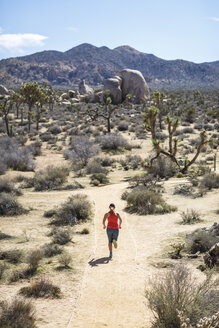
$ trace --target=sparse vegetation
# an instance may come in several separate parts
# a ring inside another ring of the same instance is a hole
[[[51,243],[47,243],[42,246],[42,250],[45,257],[51,257],[62,253],[63,251],[63,249],[59,246],[57,244]]]
[[[154,192],[149,191],[145,189],[134,189],[134,190],[130,192],[126,198],[127,204],[127,209],[131,212],[135,212],[141,215],[152,214],[158,214],[158,213],[162,214],[171,212],[176,210],[176,207],[167,204],[163,199],[161,195]]]
[[[58,227],[60,228],[55,228],[52,233],[52,239],[54,244],[64,245],[71,241],[72,241],[72,234],[71,230],[67,227]]]
[[[32,280],[29,287],[22,287],[19,292],[22,295],[28,297],[33,297],[38,298],[40,297],[59,298],[60,296],[61,291],[60,288],[52,284],[48,279],[42,278],[38,280]]]
[[[70,268],[70,266],[71,268],[72,258],[71,254],[70,254],[67,252],[63,252],[59,257],[58,259],[60,266],[66,268]]]
[[[27,301],[22,298],[17,298],[13,299],[10,303],[5,301],[1,302],[0,305],[1,309],[0,318],[0,328],[36,328],[36,324],[35,323],[36,319],[35,314],[35,310],[31,302]]]
[[[178,311],[183,311],[186,317],[190,318],[192,324],[196,324],[200,318],[214,314],[217,310],[219,305],[219,301],[217,287],[217,282],[214,284],[210,276],[207,277],[203,283],[197,283],[196,277],[194,277],[186,266],[178,265],[173,269],[158,275],[149,281],[149,286],[151,287],[146,289],[146,297],[149,303],[149,307],[153,312],[155,318],[152,327],[157,328],[180,328],[180,320],[178,316]]]
[[[200,253],[206,252],[216,243],[218,242],[218,238],[215,234],[214,232],[208,231],[202,229],[198,229],[186,236],[186,240],[187,250],[191,253],[193,254],[199,251],[202,252]]]
[[[201,221],[200,214],[197,210],[193,209],[187,209],[187,210],[182,212],[181,215],[183,224],[193,224]]]
[[[0,195],[0,216],[13,216],[20,215],[28,212],[27,211],[27,210],[23,208],[23,206],[17,201],[16,197],[11,194],[5,193],[6,192],[2,192]]]
[[[82,221],[86,221],[87,220],[91,217],[92,213],[92,206],[86,195],[80,194],[76,194],[73,196],[69,197],[67,201],[61,205],[59,209],[58,208],[55,216],[52,221],[53,224],[58,225],[70,225],[72,226]]]

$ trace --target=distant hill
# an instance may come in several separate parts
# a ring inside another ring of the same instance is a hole
[[[219,89],[219,61],[208,63],[195,64],[195,63],[183,60],[164,60],[153,55],[140,52],[128,46],[121,46],[111,50],[107,47],[98,47],[85,43],[64,52],[54,51],[43,51],[26,56],[6,59],[0,61],[0,83],[10,88],[19,86],[23,82],[35,80],[39,82],[45,81],[51,84],[55,87],[66,88],[71,88],[77,85],[81,79],[85,79],[88,84],[93,85],[102,84],[105,78],[111,77],[124,68],[128,68],[140,70],[151,88],[179,89],[182,88],[190,89],[211,88]]]

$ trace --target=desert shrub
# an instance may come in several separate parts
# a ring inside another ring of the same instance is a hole
[[[31,153],[27,147],[20,147],[16,140],[12,138],[3,136],[1,137],[0,138],[0,153],[1,163],[3,163],[3,167],[10,168],[15,170],[26,171],[31,171],[34,169],[35,165],[33,159],[33,157]]]
[[[28,302],[21,298],[15,298],[9,303],[5,301],[1,302],[0,305],[2,312],[1,310],[0,319],[0,328],[36,328],[35,322],[36,320],[35,315],[35,311],[33,306],[32,303]]]
[[[173,194],[177,194],[186,196],[190,196],[192,195],[194,190],[193,191],[193,186],[190,184],[178,184],[180,185],[176,185],[174,189]]]
[[[50,127],[49,131],[53,134],[56,135],[62,132],[61,128],[57,125],[53,125],[55,126]]]
[[[41,148],[42,144],[40,141],[36,141],[32,143],[29,145],[25,147],[30,150],[30,152],[34,155],[32,156],[37,156],[41,155]]]
[[[185,127],[184,129],[183,127],[182,133],[186,134],[190,134],[194,133],[194,129],[191,127]]]
[[[66,244],[72,240],[72,233],[70,229],[69,228],[59,227],[60,228],[55,228],[52,233],[52,237],[53,243],[57,244],[62,245]]]
[[[205,278],[204,282],[200,283],[197,283],[197,278],[191,274],[189,269],[181,264],[172,269],[165,272],[161,275],[159,272],[155,277],[151,278],[149,284],[150,288],[146,289],[145,295],[149,303],[149,307],[153,311],[155,319],[152,325],[153,328],[180,328],[180,320],[178,316],[178,311],[183,311],[186,317],[190,318],[192,324],[196,324],[201,317],[211,315],[215,313],[219,304],[218,292],[216,289],[218,283],[213,283],[209,276]]]
[[[97,142],[99,142],[102,150],[111,150],[116,151],[124,149],[130,149],[131,148],[128,142],[125,138],[120,135],[113,134],[109,134],[97,138]]]
[[[64,156],[66,159],[70,159],[72,163],[76,170],[84,167],[87,165],[90,158],[98,154],[99,150],[99,147],[91,140],[88,137],[84,136],[80,136],[78,137],[74,137],[68,149],[64,151]]]
[[[3,175],[7,170],[7,165],[2,161],[5,159],[1,158],[0,161],[0,175]]]
[[[5,263],[1,263],[0,261],[0,280],[1,280],[3,275],[7,268],[7,265]]]
[[[6,178],[1,178],[0,181],[0,193],[4,192],[7,193],[13,193],[17,195],[17,196],[21,195],[21,191],[14,186],[13,182]]]
[[[176,210],[176,207],[167,204],[164,200],[161,195],[156,193],[152,191],[148,191],[148,190],[144,188],[145,189],[133,189],[128,195],[126,199],[127,203],[127,209],[132,212],[135,212],[141,215],[152,214],[159,214],[168,213]]]
[[[118,126],[118,130],[121,131],[127,131],[129,127],[129,124],[126,122],[121,122]]]
[[[10,273],[9,278],[8,278],[10,282],[16,282],[20,280],[21,279],[26,279],[24,278],[28,275],[26,275],[24,270],[20,269],[16,269],[14,270]]]
[[[111,166],[115,161],[114,159],[109,156],[105,156],[105,157],[100,158],[100,164],[105,167]]]
[[[43,257],[43,253],[41,249],[30,250],[26,257],[25,261],[28,265],[29,267],[29,271],[35,273],[39,265],[39,263]]]
[[[2,192],[0,195],[0,216],[12,216],[19,215],[23,214],[27,212],[23,207],[17,200],[15,196],[12,194],[7,194],[9,193]]]
[[[155,176],[159,176],[161,178],[165,178],[172,177],[178,170],[177,165],[169,158],[165,156],[160,155],[157,159],[153,161],[153,164],[151,169],[149,169],[149,172]]]
[[[200,183],[200,187],[203,187],[209,189],[207,190],[211,190],[213,188],[219,188],[219,174],[213,173],[208,173],[204,175]]]
[[[9,239],[13,237],[0,231],[0,240],[5,239]]]
[[[92,159],[94,160],[89,161],[86,167],[87,173],[90,174],[98,173],[102,173],[106,174],[108,172],[105,168],[101,166],[100,162],[96,159]]]
[[[61,254],[63,251],[63,249],[56,244],[52,243],[47,243],[42,246],[42,250],[45,257],[50,257],[54,256],[58,254]]]
[[[202,252],[207,252],[214,244],[218,242],[218,238],[215,234],[214,232],[208,231],[202,229],[198,229],[193,232],[187,235],[186,238],[186,243],[187,249],[190,253],[194,254],[199,251],[199,252],[204,253]]]
[[[50,165],[45,169],[35,173],[35,176],[31,179],[29,179],[29,186],[34,186],[35,191],[50,190],[55,189],[64,183],[65,183],[69,174],[69,170],[68,168],[64,166],[56,167],[52,165]]]
[[[92,206],[89,200],[88,199],[87,195],[80,194],[76,194],[73,196],[69,197],[67,201],[61,205],[61,206],[57,211],[52,223],[58,225],[72,225],[72,226],[80,222],[81,221],[85,221],[89,219],[91,217],[92,213]]]
[[[43,215],[43,216],[47,218],[51,218],[51,217],[55,216],[56,212],[56,210],[55,209],[51,209],[46,211],[45,211]]]
[[[54,141],[55,141],[55,140],[54,136],[50,133],[49,132],[45,132],[40,134],[40,138],[43,142]]]
[[[54,285],[48,280],[44,278],[40,278],[42,279],[31,281],[30,286],[26,287],[22,287],[19,292],[19,294],[20,294],[27,297],[34,297],[38,298],[40,297],[59,298],[60,296],[61,291],[60,288]]]
[[[123,200],[126,200],[129,194],[129,192],[127,190],[123,192],[121,196],[122,201]]]
[[[91,184],[92,182],[95,186],[95,183],[93,182],[98,181],[99,183],[100,184],[105,184],[109,183],[109,179],[107,178],[106,174],[102,173],[96,173],[92,175],[91,178]]]
[[[201,221],[200,214],[199,212],[193,209],[188,210],[187,208],[187,211],[183,211],[181,214],[183,224],[193,224]]]
[[[72,258],[71,254],[67,253],[68,252],[64,252],[59,256],[58,260],[61,267],[70,268],[71,266],[72,260]]]
[[[141,156],[137,155],[127,155],[124,160],[120,160],[120,164],[124,167],[128,167],[127,166],[133,169],[137,169],[139,165],[140,165],[142,161]]]
[[[22,255],[23,257],[23,252],[21,250],[17,249],[11,249],[13,250],[1,251],[0,252],[0,260],[6,260],[11,263],[16,264],[21,261]]]
[[[85,227],[85,229],[84,227],[80,233],[83,234],[89,234],[90,233],[89,229]]]

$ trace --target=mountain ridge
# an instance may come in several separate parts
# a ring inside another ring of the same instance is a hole
[[[88,43],[84,43],[63,52],[55,50],[46,50],[29,55],[0,60],[0,84],[4,84],[8,87],[17,87],[23,82],[36,80],[40,83],[47,82],[51,84],[55,87],[67,88],[74,87],[79,83],[81,79],[85,79],[88,84],[95,85],[102,84],[105,79],[113,76],[124,68],[128,68],[140,70],[151,88],[158,88],[175,89],[186,88],[184,89],[212,88],[219,89],[219,61],[204,63],[195,63],[181,59],[167,60],[158,57],[154,55],[141,52],[127,45],[124,45],[111,49],[105,46],[97,47]]]

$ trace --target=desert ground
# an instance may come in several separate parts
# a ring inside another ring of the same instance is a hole
[[[36,192],[31,189],[24,189],[19,201],[26,208],[32,208],[27,214],[13,217],[2,217],[0,221],[0,231],[15,237],[14,238],[1,240],[1,250],[13,248],[25,250],[39,247],[50,240],[48,235],[50,228],[48,224],[48,218],[43,217],[44,212],[60,205],[70,196],[76,193],[85,193],[93,204],[94,214],[90,221],[74,226],[73,242],[69,243],[64,247],[72,254],[73,264],[70,269],[58,270],[57,256],[42,260],[37,275],[48,277],[53,283],[61,288],[62,297],[58,299],[33,299],[34,305],[36,309],[37,327],[52,328],[107,327],[134,328],[150,328],[153,317],[144,295],[145,290],[154,274],[165,271],[177,263],[182,262],[187,264],[201,282],[205,274],[195,268],[203,262],[202,257],[195,259],[188,259],[185,255],[179,260],[170,259],[168,255],[171,243],[182,240],[186,234],[199,227],[209,226],[218,220],[218,190],[214,189],[200,197],[194,199],[181,195],[173,195],[174,187],[180,183],[187,183],[186,177],[178,178],[174,177],[163,181],[164,189],[163,197],[169,204],[178,206],[178,211],[166,214],[146,215],[129,214],[125,209],[127,203],[121,199],[121,195],[129,186],[127,179],[136,174],[136,170],[125,171],[121,168],[111,170],[109,174],[110,183],[103,186],[91,186],[87,176],[75,178],[72,172],[68,179],[68,183],[76,179],[86,187],[80,190],[45,191]],[[113,259],[109,260],[108,256],[107,237],[102,225],[103,214],[108,210],[109,202],[114,202],[123,221],[122,228],[119,233],[118,248],[113,251]],[[66,162],[61,151],[50,149],[43,143],[41,156],[36,157],[37,171],[51,164],[59,166]],[[5,280],[0,283],[0,300],[9,300],[16,295],[21,287],[28,285],[30,280],[25,280],[9,283]],[[191,225],[180,225],[180,212],[188,208],[198,209],[204,221]],[[151,150],[151,143],[150,139],[135,141],[141,144],[141,148],[132,150],[132,154],[145,154]],[[20,174],[30,177],[33,172],[21,172],[9,170],[4,176],[14,178]],[[83,227],[88,227],[91,233],[84,235],[79,233]],[[218,173],[219,163],[217,159],[217,171]],[[130,133],[125,136],[131,139]]]

